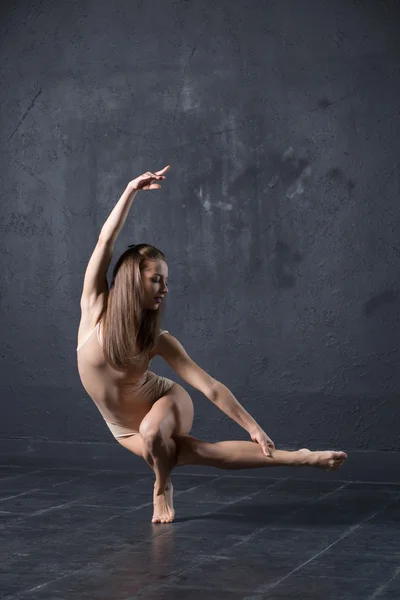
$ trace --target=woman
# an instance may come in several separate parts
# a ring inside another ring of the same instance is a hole
[[[308,465],[330,470],[338,468],[348,456],[343,452],[314,452],[304,449],[293,452],[276,450],[273,442],[225,386],[201,369],[188,355],[177,339],[166,331],[160,330],[162,309],[168,289],[168,268],[164,254],[152,246],[143,244],[129,246],[116,263],[109,290],[106,276],[112,257],[114,245],[138,191],[158,189],[168,170],[168,166],[156,173],[148,172],[131,181],[101,229],[98,241],[86,269],[81,300],[81,318],[78,335],[78,367],[83,386],[95,403],[115,438],[123,446],[146,461],[155,473],[153,523],[168,523],[174,520],[173,491],[170,475],[176,465],[193,464],[210,465],[224,469],[236,469],[286,465],[293,466]],[[162,356],[174,371],[188,383],[202,392],[219,408],[247,431],[252,441],[230,441],[207,443],[189,436],[194,416],[192,400],[184,388],[170,380],[156,375],[148,371],[150,360],[157,355]]]

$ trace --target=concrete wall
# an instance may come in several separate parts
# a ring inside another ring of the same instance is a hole
[[[332,0],[228,1],[88,1],[35,0],[2,4],[1,61],[1,222],[1,407],[0,438],[71,441],[113,441],[97,410],[81,386],[76,369],[76,339],[83,272],[100,229],[127,182],[145,170],[173,165],[162,191],[140,195],[117,244],[117,256],[128,243],[147,241],[161,247],[169,258],[171,284],[165,326],[180,339],[195,360],[232,390],[279,446],[341,447],[348,450],[399,450],[399,224],[399,73],[398,2]],[[247,436],[194,389],[196,409],[195,434],[208,440]],[[172,375],[158,358],[152,366],[164,375]]]

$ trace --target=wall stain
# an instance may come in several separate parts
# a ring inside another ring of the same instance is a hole
[[[399,298],[400,292],[397,290],[387,290],[375,296],[374,296],[366,302],[364,304],[364,314],[368,316],[372,314],[381,308],[386,304],[394,302]]]
[[[352,179],[348,178],[344,171],[339,167],[335,166],[337,167],[333,167],[327,171],[327,176],[332,180],[338,183],[345,184],[347,188],[350,195],[356,187],[356,183]]]
[[[268,191],[277,185],[279,182],[290,187],[301,179],[305,174],[309,175],[310,165],[308,160],[295,154],[293,148],[289,147],[282,156],[281,154],[273,153],[269,154],[268,161],[269,167],[268,171],[270,172],[268,184],[264,187],[264,191]]]
[[[290,288],[294,287],[296,280],[293,272],[296,265],[302,261],[302,257],[300,253],[292,250],[288,244],[277,239],[275,250],[275,255],[273,261],[273,268],[277,283],[279,288]]]

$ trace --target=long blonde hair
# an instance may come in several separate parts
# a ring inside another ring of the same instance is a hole
[[[114,268],[108,298],[107,306],[102,316],[102,327],[104,354],[110,365],[116,370],[123,371],[137,359],[153,350],[158,340],[162,315],[162,305],[156,310],[148,310],[143,307],[144,293],[142,278],[142,272],[148,261],[161,259],[166,262],[166,257],[160,250],[148,244],[131,245],[118,259]]]

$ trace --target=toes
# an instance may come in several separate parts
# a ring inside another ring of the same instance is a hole
[[[173,522],[174,518],[173,516],[168,516],[170,517],[166,517],[160,522],[165,523],[169,523]]]
[[[334,452],[334,458],[337,460],[343,461],[347,459],[347,454],[345,452],[339,451],[341,452]]]
[[[174,521],[174,516],[167,517],[157,516],[158,517],[153,517],[152,522],[153,523],[159,523],[163,524],[170,523]]]

